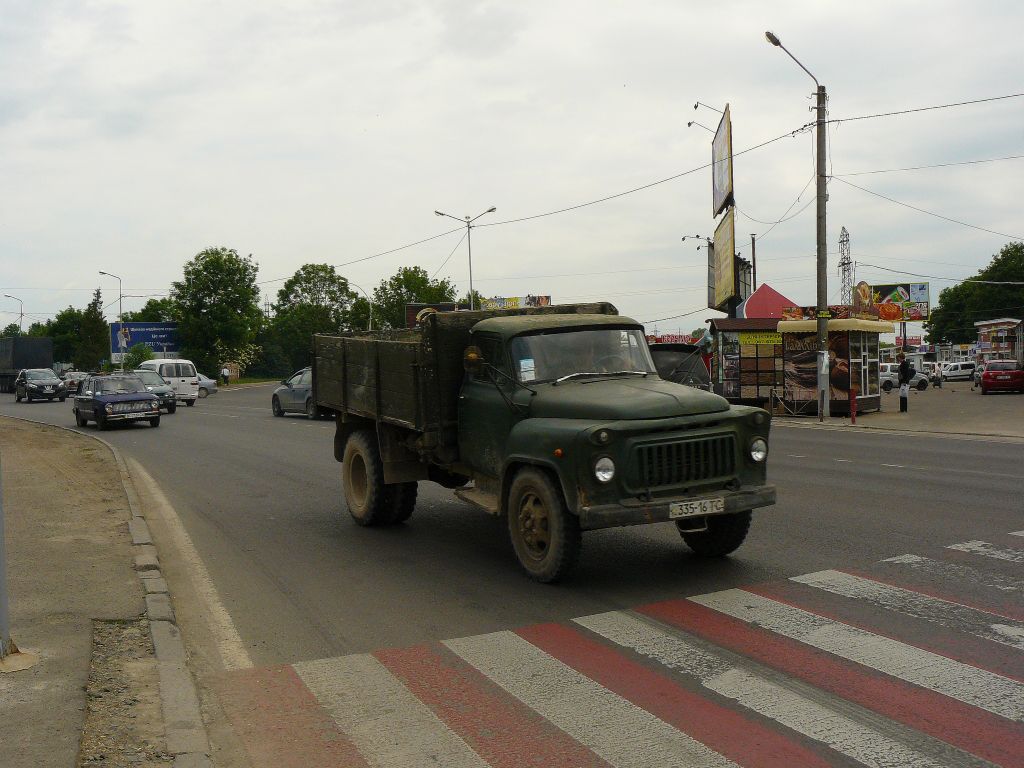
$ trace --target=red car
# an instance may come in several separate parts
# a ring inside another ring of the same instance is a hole
[[[1024,370],[1019,363],[1009,360],[995,360],[987,363],[981,378],[981,391],[983,395],[996,391],[1015,391],[1024,392]]]

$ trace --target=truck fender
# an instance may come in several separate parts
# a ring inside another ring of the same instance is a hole
[[[343,462],[344,456],[345,446],[350,435],[354,432],[361,429],[375,429],[375,421],[367,419],[349,414],[340,414],[336,420],[336,433],[334,439],[334,456],[337,462]]]
[[[555,462],[533,456],[509,456],[505,463],[502,472],[501,490],[499,500],[499,517],[507,514],[507,497],[515,476],[522,467],[531,466],[540,468],[548,472],[556,481],[557,485],[561,487],[567,510],[573,514],[578,514],[578,500],[575,486],[570,479],[565,477],[561,468]]]

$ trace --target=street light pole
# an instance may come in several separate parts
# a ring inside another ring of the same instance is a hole
[[[99,274],[113,277],[119,281],[119,306],[118,339],[118,346],[120,349],[123,333],[123,302],[122,281],[120,277],[111,273],[100,270]],[[125,352],[120,352],[120,369],[123,374],[124,368],[124,358]]]
[[[19,332],[23,331],[22,330],[23,324],[23,318],[24,314],[23,309],[23,304],[22,300],[14,296],[8,294],[4,294],[4,297],[13,299],[19,301],[20,308],[19,311]]]
[[[372,301],[370,298],[368,293],[360,286],[346,279],[348,284],[359,289],[363,293],[367,300],[368,304],[368,324],[367,331],[372,330]]]
[[[493,207],[472,218],[468,215],[461,219],[452,215],[435,210],[435,215],[451,218],[465,224],[467,228],[468,263],[469,267],[469,286],[470,310],[475,309],[475,304],[472,269],[471,234],[472,225],[477,219],[486,214],[491,213],[496,211],[496,207]]]
[[[830,416],[828,330],[826,224],[826,205],[827,201],[826,180],[826,91],[813,74],[782,45],[778,37],[768,30],[765,35],[769,43],[782,49],[815,82],[817,102],[816,139],[816,207],[817,211],[816,254],[817,305],[816,309],[818,353],[818,388],[819,422]]]

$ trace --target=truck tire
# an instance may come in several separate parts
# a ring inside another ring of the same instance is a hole
[[[507,515],[510,539],[518,560],[531,579],[543,583],[553,583],[568,575],[577,563],[581,547],[581,534],[578,518],[567,510],[561,491],[546,472],[535,468],[524,468],[517,473],[509,491]]]
[[[373,526],[390,522],[394,501],[383,482],[383,469],[376,437],[371,430],[359,430],[350,434],[345,444],[342,465],[343,482],[345,499],[351,516],[360,526]]]
[[[734,551],[743,543],[749,530],[751,519],[751,511],[712,516],[707,519],[707,530],[698,532],[679,531],[683,539],[695,554],[705,557],[721,557]]]
[[[418,483],[416,481],[385,486],[386,493],[388,497],[389,513],[386,520],[386,524],[399,524],[405,522],[412,515],[417,501]]]

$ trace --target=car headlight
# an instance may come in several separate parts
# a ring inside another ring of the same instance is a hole
[[[607,457],[601,457],[595,462],[594,469],[594,473],[596,478],[599,482],[606,483],[610,482],[613,478],[615,474],[615,465],[611,458]]]
[[[29,388],[38,389],[39,385],[35,383],[28,383],[27,386]]]
[[[111,404],[106,404],[104,410],[108,413],[112,413],[113,411],[113,405]]]
[[[767,456],[768,450],[768,443],[762,438],[755,438],[750,444],[749,452],[751,460],[757,463],[764,462]]]

